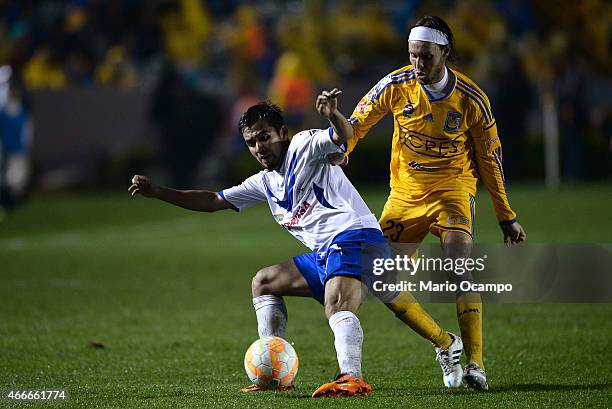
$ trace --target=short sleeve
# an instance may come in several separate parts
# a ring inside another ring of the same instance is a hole
[[[321,155],[325,155],[335,153],[345,153],[347,148],[346,143],[341,146],[337,145],[333,140],[333,129],[334,128],[330,127],[325,130],[321,130],[313,135],[311,142],[314,150],[318,151]]]
[[[267,201],[267,200],[262,179],[262,172],[261,172],[248,178],[240,184],[230,188],[219,191],[218,194],[238,211],[246,208],[258,203]]]
[[[341,146],[335,144],[332,138],[333,134],[333,129],[330,127],[326,129],[319,129],[304,131],[296,134],[292,140],[292,143],[299,156],[306,156],[310,159],[319,159],[329,154],[338,153],[345,153],[347,147],[345,143]]]

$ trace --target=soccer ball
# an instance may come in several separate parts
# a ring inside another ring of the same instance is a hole
[[[285,340],[279,337],[271,336],[256,340],[248,349],[245,355],[244,366],[248,376],[253,383],[259,387],[267,389],[291,385],[296,375],[298,368],[298,357],[293,347]]]

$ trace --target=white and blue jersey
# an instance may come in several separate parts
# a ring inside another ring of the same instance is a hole
[[[322,303],[325,280],[334,275],[362,276],[364,245],[372,244],[376,247],[367,249],[368,258],[388,256],[388,249],[376,218],[339,166],[332,165],[327,158],[328,154],[345,152],[345,148],[335,144],[332,139],[333,130],[329,128],[325,130],[309,130],[298,133],[292,139],[282,165],[278,170],[264,170],[248,178],[241,184],[218,193],[239,211],[257,203],[267,202],[276,221],[314,252],[295,257],[294,261],[308,283],[316,299]]]
[[[256,203],[267,201],[275,220],[306,246],[316,252],[325,251],[335,237],[344,231],[367,228],[380,229],[378,222],[361,197],[339,166],[333,166],[327,159],[328,154],[343,152],[344,148],[337,145],[331,140],[332,128],[325,130],[309,130],[298,133],[292,139],[282,165],[279,170],[264,170],[248,178],[241,184],[218,193],[237,209],[241,210]]]

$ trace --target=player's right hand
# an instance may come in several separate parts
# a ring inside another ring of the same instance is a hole
[[[337,111],[338,104],[337,97],[343,92],[335,87],[333,90],[329,91],[325,90],[317,97],[315,106],[318,112],[324,117],[328,118]]]
[[[159,189],[159,187],[151,181],[149,177],[141,175],[136,175],[131,179],[132,185],[128,188],[128,192],[133,196],[137,194],[141,194],[143,196],[152,198],[153,197],[157,197]]]
[[[507,245],[505,246],[518,244],[526,240],[527,236],[525,231],[521,225],[517,222],[510,225],[502,225],[501,227],[504,237],[504,243]]]

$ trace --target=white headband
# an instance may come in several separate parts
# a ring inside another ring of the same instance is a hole
[[[411,29],[408,41],[423,41],[432,42],[444,46],[449,44],[447,36],[442,32],[438,30],[423,26],[416,26]]]

